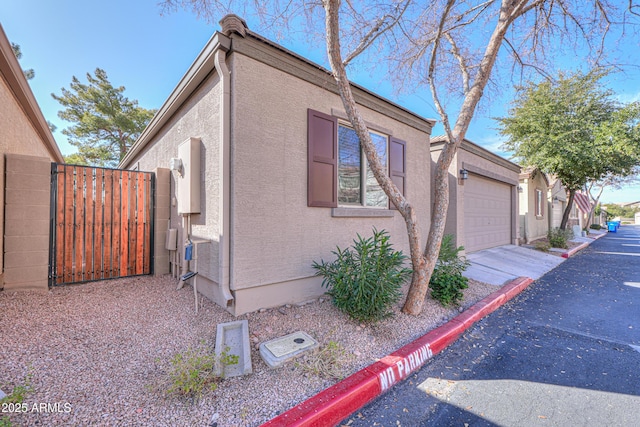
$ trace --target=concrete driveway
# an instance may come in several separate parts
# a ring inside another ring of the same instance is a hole
[[[471,263],[470,267],[465,271],[465,276],[472,279],[499,286],[518,277],[525,276],[533,279],[537,279],[563,262],[564,258],[539,251],[514,245],[504,245],[475,252],[465,256]]]

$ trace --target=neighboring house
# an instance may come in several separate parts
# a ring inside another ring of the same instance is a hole
[[[3,249],[3,255],[0,259],[0,289],[47,289],[47,279],[49,220],[49,195],[51,162],[63,162],[62,156],[11,47],[9,40],[0,25],[0,148],[3,158],[0,162],[0,207],[0,244]]]
[[[621,206],[629,208],[633,208],[637,209],[640,208],[640,201],[637,201],[633,202],[625,203]]]
[[[636,212],[635,214],[634,221],[636,225],[640,225],[640,212]]]
[[[548,224],[550,229],[560,228],[563,215],[567,205],[567,200],[568,198],[566,189],[562,184],[560,180],[552,177],[548,177],[550,183],[549,192],[549,202],[550,206],[549,213],[549,220]]]
[[[235,315],[289,303],[298,303],[318,297],[326,291],[312,266],[313,261],[334,260],[333,249],[350,247],[357,233],[369,237],[373,227],[389,231],[395,248],[409,253],[406,226],[402,217],[390,204],[370,172],[354,131],[350,127],[334,80],[327,70],[248,30],[244,21],[233,14],[221,20],[222,32],[216,32],[121,163],[123,169],[156,170],[158,191],[155,210],[168,221],[158,221],[155,227],[169,227],[177,233],[177,250],[162,254],[180,274],[197,269],[197,290]],[[423,118],[354,84],[353,91],[362,113],[371,130],[373,140],[396,185],[415,206],[422,236],[426,239],[431,214],[429,137],[435,121]],[[198,260],[185,263],[185,241],[194,242]]]
[[[465,139],[457,152],[449,169],[450,198],[445,233],[455,235],[457,245],[462,245],[467,253],[502,245],[518,244],[518,178],[520,171],[520,166],[501,157]],[[432,171],[447,139],[443,136],[438,136],[431,139]]]
[[[549,229],[549,213],[548,198],[549,182],[545,174],[538,169],[533,167],[528,167],[523,169],[519,176],[519,204],[520,226],[520,241],[523,243],[529,243],[532,241],[546,236]]]

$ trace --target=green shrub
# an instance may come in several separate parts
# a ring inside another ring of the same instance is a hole
[[[567,241],[573,237],[573,232],[569,229],[561,230],[563,229],[555,228],[549,230],[547,234],[548,239],[551,246],[550,247],[568,249]]]
[[[14,387],[11,393],[0,399],[0,404],[22,404],[27,395],[33,392],[33,388],[31,384],[33,376],[32,368],[29,366],[27,370],[27,374],[23,384],[19,384]],[[0,419],[0,427],[10,427],[13,425],[9,417],[10,416],[3,415]]]
[[[592,224],[591,223],[590,228],[595,230],[599,230],[603,227],[599,224]]]
[[[463,297],[462,289],[468,288],[468,279],[462,275],[463,271],[471,264],[465,258],[459,256],[459,252],[465,249],[461,246],[456,248],[453,243],[453,235],[445,235],[442,241],[437,262],[429,284],[431,291],[431,296],[438,301],[444,306],[453,305],[458,305]]]
[[[237,364],[239,359],[238,355],[231,355],[227,354],[228,348],[223,351],[219,357],[203,346],[195,348],[190,348],[183,353],[176,354],[171,360],[171,369],[168,375],[170,384],[167,390],[167,394],[199,399],[205,390],[216,390],[217,384],[221,378],[218,372],[224,372],[224,366]]]
[[[314,261],[313,268],[317,270],[316,275],[323,277],[323,286],[327,288],[335,306],[355,320],[362,322],[372,322],[380,320],[393,314],[391,307],[398,301],[401,296],[400,290],[402,283],[410,277],[412,270],[402,266],[407,257],[400,251],[395,251],[389,241],[389,236],[385,230],[378,231],[374,227],[373,236],[365,239],[358,234],[353,246],[344,250],[339,248],[332,252],[338,258],[332,262],[326,262],[322,259],[320,263]]]
[[[535,249],[541,251],[545,252],[549,252],[549,251],[551,247],[549,243],[545,241],[539,241],[535,242]]]

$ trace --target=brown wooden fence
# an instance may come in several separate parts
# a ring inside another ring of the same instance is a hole
[[[108,279],[128,276],[151,274],[152,270],[154,177],[152,173],[68,165],[52,163],[50,257],[49,280],[50,286],[55,285]]]

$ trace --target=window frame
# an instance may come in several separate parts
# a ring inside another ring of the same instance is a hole
[[[340,128],[345,128],[355,133],[355,130],[350,123],[342,119],[338,119],[338,138],[337,145],[338,159],[337,163],[338,177],[337,181],[338,187],[338,207],[343,208],[366,209],[389,209],[390,200],[384,191],[378,184],[377,186],[384,195],[385,202],[384,206],[368,205],[367,200],[368,187],[367,180],[368,173],[371,169],[363,147],[358,137],[360,161],[360,186],[359,203],[355,204],[340,202]],[[370,128],[368,133],[379,136],[385,139],[385,158],[384,169],[389,170],[389,156],[391,136],[385,133],[371,129]]]
[[[346,217],[351,216],[393,216],[393,212],[396,208],[389,199],[386,207],[366,207],[361,204],[357,205],[350,205],[338,206],[338,118],[347,123],[346,127],[350,128],[349,122],[344,119],[344,114],[328,114],[308,108],[307,113],[307,207],[332,208],[332,216]],[[380,128],[375,125],[367,124],[374,133],[386,136],[387,173],[402,195],[407,195],[407,143],[393,135],[391,131]]]
[[[538,219],[545,217],[544,216],[544,203],[545,199],[544,197],[544,193],[541,189],[537,188],[536,187],[534,195],[535,215]]]

